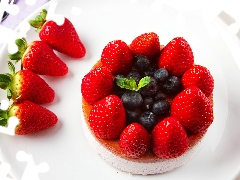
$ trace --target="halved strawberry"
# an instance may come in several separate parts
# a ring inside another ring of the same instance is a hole
[[[104,67],[105,65],[111,71],[113,75],[120,74],[125,74],[130,71],[130,70],[132,67],[133,59],[132,54],[127,44],[123,41],[119,40],[115,40],[108,43],[104,48],[101,55],[101,61]]]
[[[194,65],[194,66],[185,72],[182,78],[182,84],[185,89],[192,86],[196,86],[197,87],[208,97],[212,94],[214,87],[214,80],[210,72],[206,67],[199,65]]]
[[[177,37],[173,39],[162,49],[161,54],[158,61],[158,67],[167,69],[170,74],[176,76],[181,77],[185,71],[186,71],[193,66],[194,60],[194,58],[192,50],[190,46],[186,40],[184,38],[180,37]]]
[[[154,128],[152,132],[152,149],[154,154],[159,157],[165,159],[175,158],[181,156],[188,148],[188,139],[187,134],[183,127],[176,118],[172,117],[168,117],[158,123]]]
[[[7,120],[9,118],[13,116],[17,117],[19,121],[19,123],[15,129],[15,133],[19,135],[22,135],[31,134],[50,127],[55,125],[58,121],[58,117],[51,111],[39,105],[29,101],[25,101],[17,105],[16,103],[11,105],[7,111],[4,111],[0,110],[0,118],[3,118]]]
[[[61,25],[57,25],[57,23],[51,20],[48,21],[46,20],[47,12],[44,8],[41,13],[34,19],[36,20],[31,20],[29,21],[30,25],[36,28],[39,33],[39,36],[42,41],[46,43],[54,49],[60,52],[70,56],[74,58],[80,58],[84,57],[86,53],[86,49],[84,45],[80,39],[77,33],[75,28],[68,18],[64,18],[64,23]]]
[[[141,125],[137,123],[133,123],[129,125],[128,125],[121,133],[119,142],[121,150],[128,156],[132,158],[138,158],[146,153],[149,147],[150,143],[150,137],[146,129]]]
[[[213,121],[213,107],[211,102],[200,89],[195,86],[191,86],[180,93],[173,99],[171,107],[171,116],[177,118],[184,127],[185,129],[191,133],[204,133],[211,124]]]
[[[130,45],[130,48],[134,56],[139,55],[143,55],[147,57],[150,61],[153,60],[159,56],[160,52],[160,46],[159,37],[156,33],[152,32],[148,32],[150,33],[145,33],[140,35],[133,40]]]
[[[82,78],[81,90],[83,98],[90,104],[92,105],[93,104],[105,97],[109,95],[112,91],[113,87],[113,77],[110,71],[105,67],[100,66],[92,70],[84,76],[83,80]]]
[[[15,60],[17,61],[21,60],[22,66],[25,69],[27,69],[37,74],[43,75],[58,76],[63,76],[67,74],[68,72],[68,68],[66,64],[56,55],[51,47],[47,44],[41,41],[35,41],[31,42],[28,46],[26,39],[24,38],[20,38],[22,39],[18,39],[15,41],[18,48],[18,52],[11,54],[8,55],[11,60]]]
[[[8,65],[10,70],[10,74],[8,73],[4,74],[0,74],[0,88],[6,90],[7,90],[7,95],[8,99],[11,99],[17,103],[19,103],[27,100],[39,104],[49,103],[53,101],[55,94],[54,90],[46,83],[46,81],[36,74],[31,71],[27,70],[21,70],[15,73],[15,69],[12,63],[8,61]]]
[[[121,100],[118,96],[114,95],[109,95],[96,103],[93,105],[89,115],[89,119],[88,120],[90,127],[94,133],[96,137],[104,139],[114,139],[120,136],[121,133],[125,126],[126,122],[126,117],[124,108]]]

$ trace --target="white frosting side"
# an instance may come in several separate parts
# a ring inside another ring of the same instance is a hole
[[[173,170],[174,169],[183,165],[189,160],[193,157],[200,148],[203,140],[203,138],[198,141],[195,146],[194,146],[190,148],[181,156],[177,158],[166,160],[160,159],[149,162],[150,161],[146,162],[142,161],[139,162],[135,160],[131,161],[132,160],[127,160],[116,155],[111,152],[107,149],[97,140],[89,129],[87,124],[82,115],[82,123],[84,132],[90,144],[94,149],[103,159],[116,168],[122,171],[124,171],[133,174],[142,174],[140,175],[157,174],[162,173]]]

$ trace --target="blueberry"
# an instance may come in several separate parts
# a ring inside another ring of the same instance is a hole
[[[154,99],[155,101],[160,100],[165,100],[166,98],[166,94],[164,94],[164,93],[160,91],[158,92],[157,93],[154,97]]]
[[[141,110],[144,111],[150,110],[154,102],[154,99],[151,97],[145,97],[143,100],[143,102],[141,106]]]
[[[170,103],[166,100],[158,100],[160,101],[156,101],[153,105],[152,108],[152,112],[156,115],[168,115],[170,111]]]
[[[151,132],[154,127],[157,123],[157,118],[153,113],[149,111],[146,111],[142,113],[139,118],[138,123],[144,126],[145,128],[148,132]]]
[[[181,81],[178,77],[174,76],[172,76],[168,78],[163,84],[163,91],[167,94],[175,94],[181,91]]]
[[[157,69],[155,67],[151,66],[147,69],[149,70],[144,71],[143,74],[145,76],[149,76],[153,77],[154,73]]]
[[[150,76],[150,80],[149,84],[148,84],[140,89],[140,93],[144,96],[154,96],[158,90],[159,87],[155,79],[151,77]]]
[[[141,94],[137,92],[131,91],[129,92],[127,92],[122,95],[121,99],[125,108],[129,110],[134,110],[138,108],[142,105],[143,100]]]
[[[135,67],[143,71],[145,71],[149,68],[150,64],[150,63],[147,57],[143,55],[138,55],[134,57],[133,63]]]
[[[139,118],[139,114],[135,111],[126,110],[126,123],[129,124],[134,123],[132,122],[137,122]]]
[[[132,70],[127,74],[126,78],[129,79],[130,79],[131,76],[138,84],[139,80],[140,82],[141,76],[136,70]]]
[[[153,76],[157,82],[162,83],[167,80],[168,76],[168,72],[165,68],[161,68],[155,71]]]

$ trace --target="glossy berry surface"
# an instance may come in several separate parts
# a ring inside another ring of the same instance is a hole
[[[168,78],[163,84],[163,91],[167,94],[175,94],[181,91],[182,86],[181,83],[181,79],[176,76],[172,76]]]
[[[150,63],[147,57],[143,55],[137,55],[136,57],[135,55],[133,62],[134,62],[134,66],[140,70],[143,71],[149,70],[147,69],[150,67]]]
[[[154,99],[151,97],[145,97],[143,100],[143,102],[141,106],[141,110],[144,111],[150,110],[154,102]]]
[[[158,85],[155,79],[151,77],[150,78],[150,83],[144,87],[140,89],[140,93],[144,96],[154,96],[156,93],[158,89]]]
[[[153,76],[156,81],[160,83],[162,83],[167,80],[167,79],[169,75],[167,70],[163,68],[159,68],[159,69],[155,71]]]
[[[141,94],[137,92],[131,91],[132,92],[127,92],[123,94],[121,99],[125,108],[129,110],[134,110],[138,108],[142,105],[143,100]]]
[[[138,122],[145,127],[145,128],[149,133],[152,130],[157,123],[157,119],[156,115],[155,115],[150,111],[146,111],[142,113],[139,118]]]
[[[126,78],[129,79],[132,77],[136,82],[137,83],[140,81],[141,77],[140,72],[139,74],[136,70],[132,70],[127,74]]]
[[[156,115],[168,115],[170,111],[170,103],[166,100],[159,100],[155,102],[152,107],[152,112]]]

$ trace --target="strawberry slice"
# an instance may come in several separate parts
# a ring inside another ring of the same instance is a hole
[[[63,76],[67,74],[68,72],[68,68],[66,64],[56,55],[51,47],[47,44],[41,41],[34,41],[29,44],[31,45],[27,45],[27,42],[25,38],[21,38],[23,39],[18,39],[16,40],[16,44],[18,47],[18,52],[11,54],[8,55],[11,60],[15,60],[17,61],[21,60],[22,65],[24,69],[27,69],[37,74],[43,75],[58,76]]]
[[[165,159],[175,158],[181,156],[188,148],[188,139],[187,134],[183,127],[176,118],[172,117],[168,117],[158,123],[154,128],[152,132],[152,149],[154,154],[159,157]]]
[[[133,59],[132,54],[127,44],[123,41],[119,40],[115,40],[108,43],[104,48],[101,55],[101,61],[103,65],[107,67],[111,71],[113,75],[121,74],[125,74],[129,72],[130,71],[132,67]]]
[[[181,77],[185,71],[186,71],[193,66],[194,60],[194,58],[192,50],[190,46],[186,40],[184,38],[180,37],[177,37],[173,39],[162,49],[161,54],[158,61],[158,67],[167,69],[168,71],[171,75]]]
[[[148,32],[150,33],[145,33],[138,36],[131,42],[130,47],[131,50],[134,56],[139,55],[143,55],[145,56],[151,61],[155,60],[158,57],[160,53],[160,46],[159,37],[156,33],[152,32]]]
[[[84,45],[80,39],[77,33],[75,28],[69,19],[65,18],[63,24],[61,25],[57,25],[57,23],[51,20],[48,21],[46,20],[47,12],[44,8],[41,13],[34,19],[36,20],[31,20],[29,21],[30,25],[36,28],[39,33],[39,36],[42,41],[46,43],[54,49],[60,52],[70,56],[74,58],[81,58],[85,56],[86,52],[85,46]]]
[[[199,133],[204,133],[211,124],[213,121],[213,107],[211,102],[200,89],[195,86],[191,86],[180,93],[173,99],[171,107],[171,116],[176,117],[188,132],[196,134]]]
[[[18,118],[19,122],[15,130],[15,134],[22,135],[32,134],[41,130],[49,128],[57,123],[58,119],[58,118],[54,113],[47,109],[39,105],[29,101],[25,101],[19,104],[12,104],[7,111],[0,110],[0,116],[1,120],[6,120],[5,123],[9,117],[15,116]]]
[[[182,84],[185,89],[192,86],[196,86],[197,87],[208,97],[213,93],[214,85],[214,80],[210,72],[206,67],[199,65],[194,65],[194,66],[185,72],[182,78]]]
[[[141,125],[137,123],[133,123],[129,125],[123,130],[123,131],[120,136],[120,140],[119,141],[121,150],[128,156],[132,158],[138,158],[146,153],[149,147],[150,143],[150,137],[146,129]]]
[[[111,73],[106,67],[101,67],[101,66],[92,70],[83,77],[81,86],[81,90],[83,98],[90,104],[92,105],[93,104],[105,97],[109,95],[112,91],[113,87],[113,77]]]
[[[104,139],[114,139],[120,136],[121,133],[125,126],[126,122],[126,117],[124,108],[121,100],[118,96],[114,95],[110,95],[95,103],[92,107],[92,108],[90,112],[88,121],[90,126],[96,137]]]
[[[8,62],[9,70],[10,68],[10,73],[2,74],[0,74],[0,88],[6,90],[7,90],[7,95],[8,99],[11,99],[17,103],[19,103],[27,100],[39,104],[43,104],[52,102],[55,96],[55,92],[54,91],[46,82],[46,81],[36,74],[31,71],[27,70],[21,70],[15,73],[15,68],[11,62]]]

